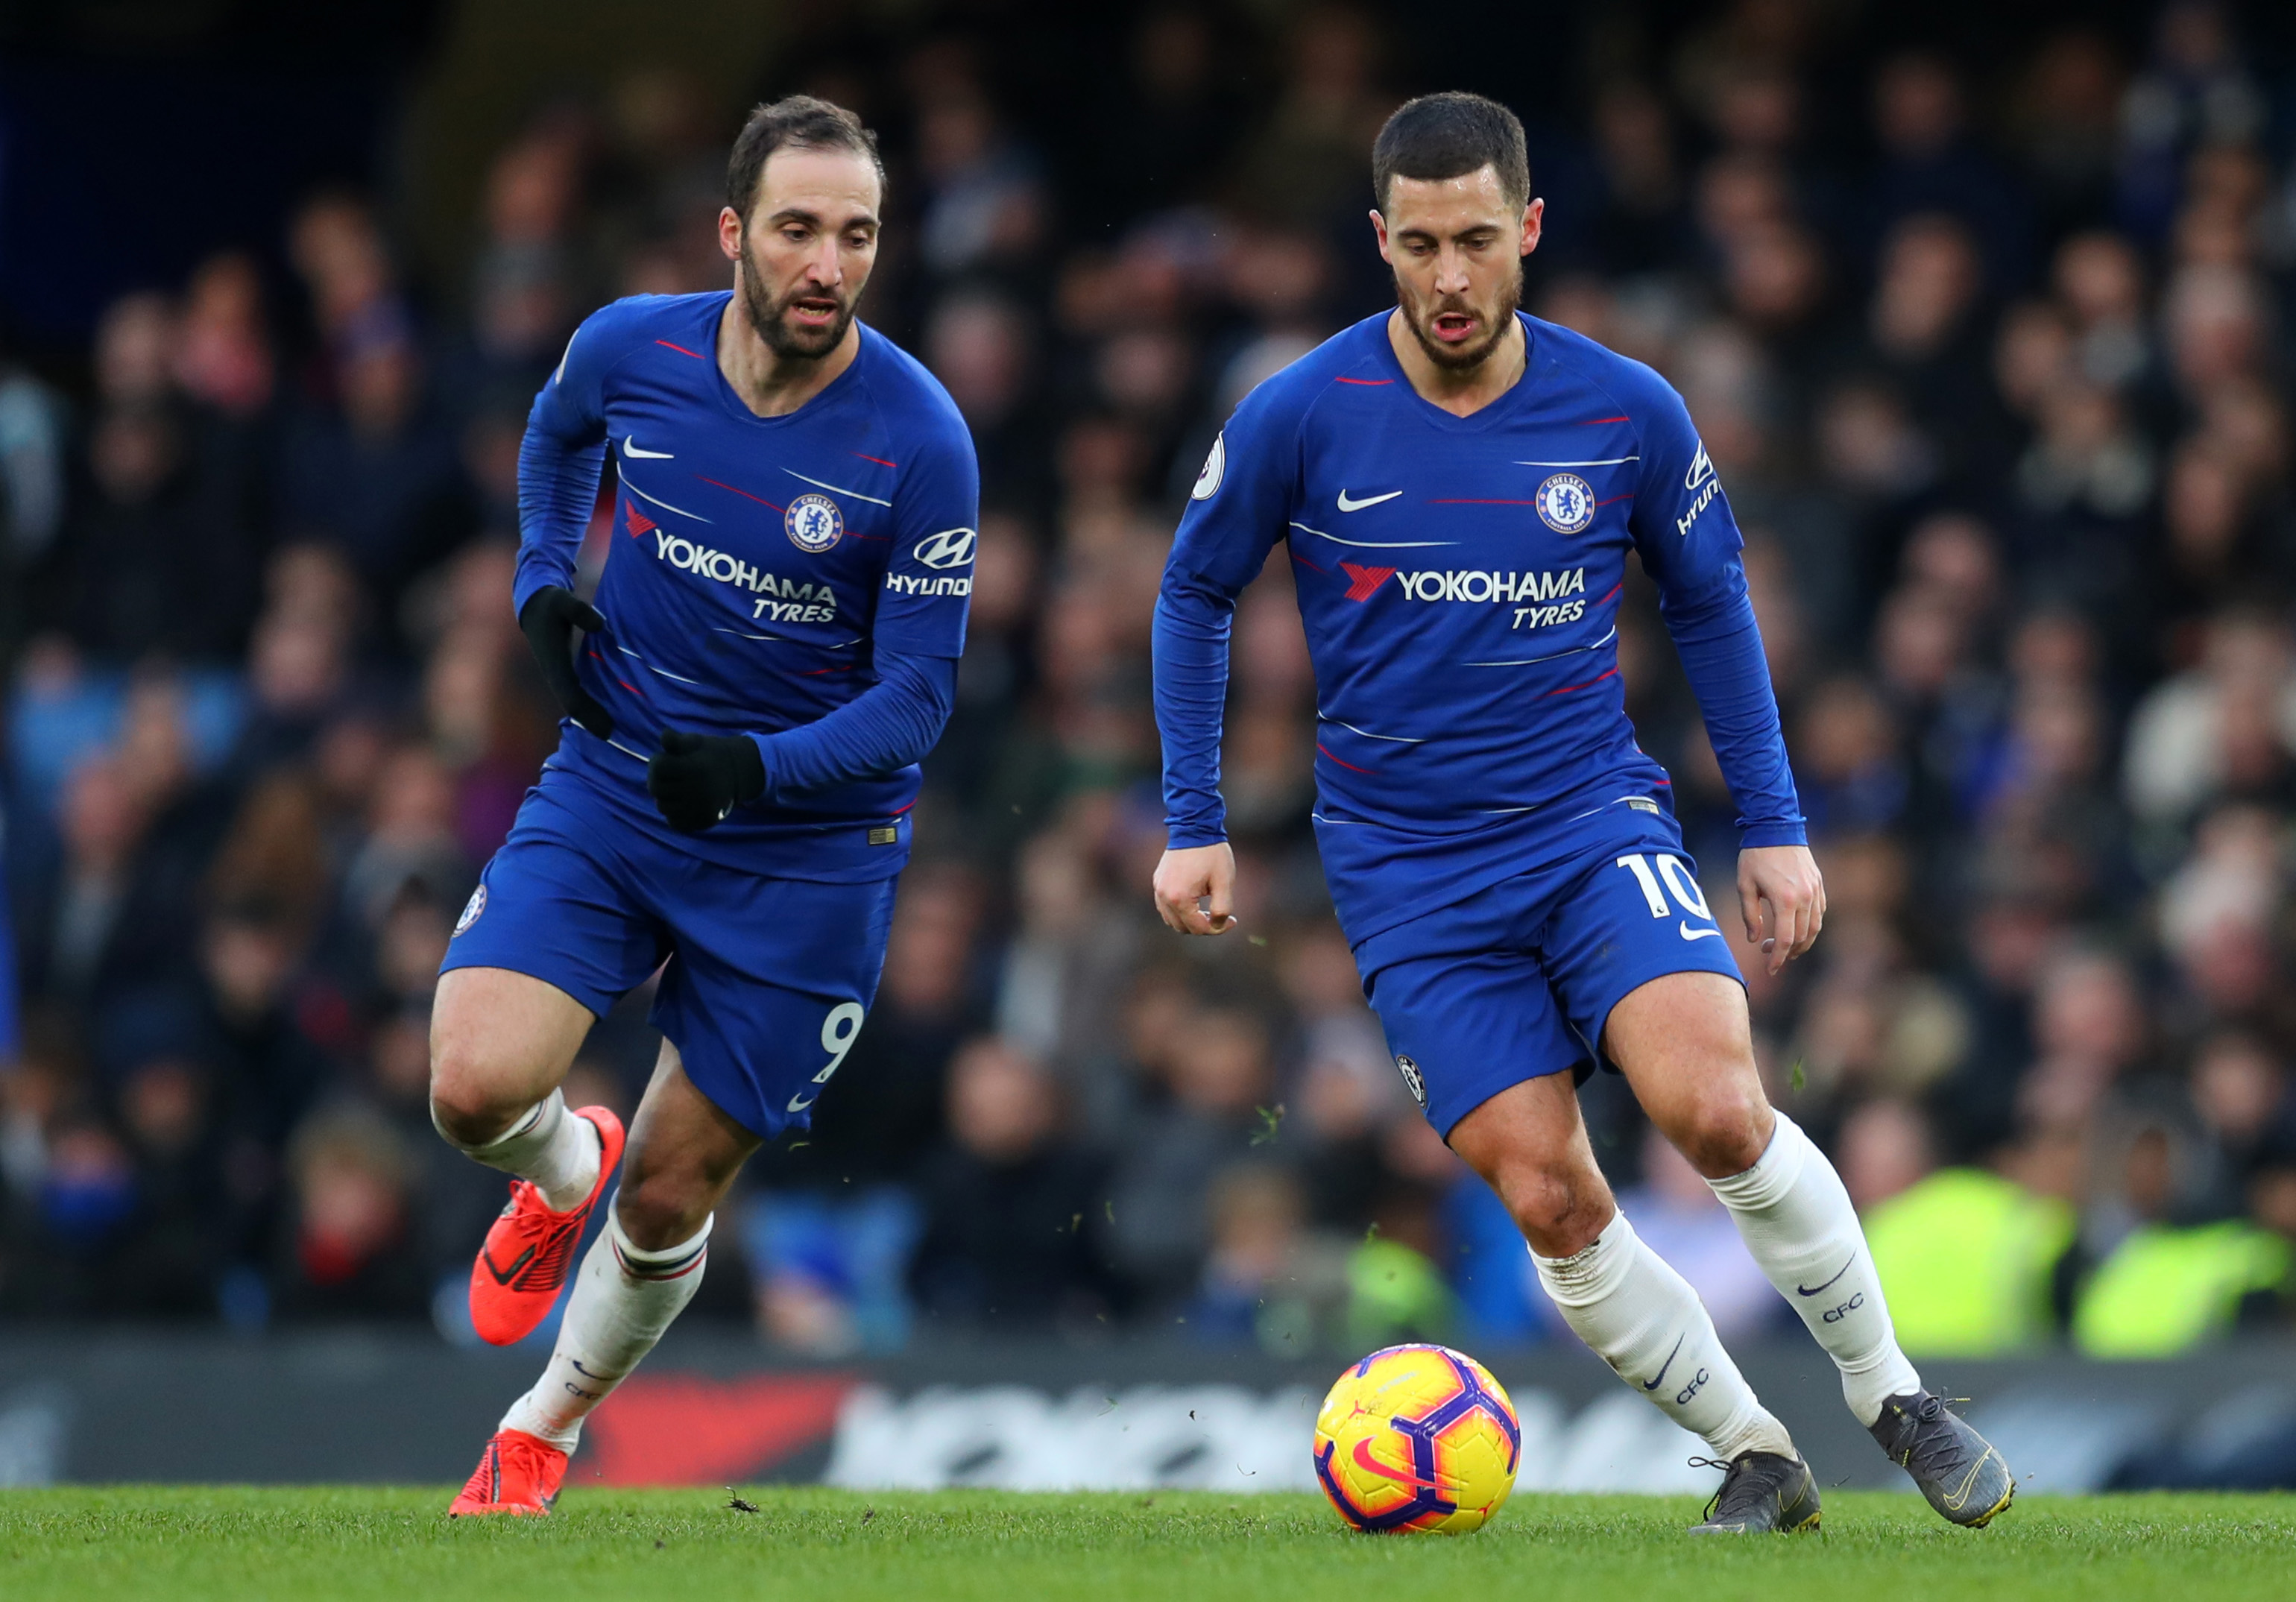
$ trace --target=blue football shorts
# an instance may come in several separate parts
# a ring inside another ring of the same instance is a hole
[[[1359,974],[1404,1079],[1432,1126],[1446,1138],[1464,1115],[1499,1091],[1529,1079],[1570,1070],[1582,1080],[1603,1061],[1599,1047],[1608,1016],[1620,999],[1654,978],[1685,971],[1711,972],[1744,982],[1703,895],[1674,818],[1662,811],[1618,803],[1575,825],[1554,855],[1538,867],[1371,936],[1355,948]]]
[[[895,878],[840,884],[746,874],[701,859],[645,835],[562,775],[549,774],[526,797],[509,837],[488,865],[451,940],[441,968],[501,967],[553,984],[600,1017],[659,967],[662,977],[648,1017],[676,1047],[689,1080],[715,1105],[761,1139],[810,1124],[810,1108],[852,1047],[880,983],[894,901]]]

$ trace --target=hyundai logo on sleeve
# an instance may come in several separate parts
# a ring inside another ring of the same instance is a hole
[[[921,541],[914,549],[914,558],[923,565],[937,570],[953,569],[972,563],[976,554],[978,537],[976,530],[967,528],[954,528],[934,534]]]

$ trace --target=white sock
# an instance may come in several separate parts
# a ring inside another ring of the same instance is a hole
[[[1854,1208],[1833,1164],[1794,1122],[1780,1112],[1773,1139],[1757,1163],[1741,1174],[1709,1183],[1732,1214],[1753,1258],[1840,1367],[1845,1400],[1860,1423],[1871,1426],[1887,1398],[1919,1388],[1919,1376],[1897,1343],[1878,1276]]]
[[[578,1441],[582,1420],[636,1367],[696,1293],[706,1268],[707,1245],[715,1215],[689,1240],[660,1252],[644,1252],[627,1241],[610,1204],[607,1223],[585,1257],[551,1359],[533,1388],[511,1406],[499,1427],[521,1430],[570,1453]]]
[[[1532,1253],[1541,1283],[1572,1329],[1628,1383],[1642,1391],[1669,1417],[1701,1438],[1725,1462],[1752,1449],[1792,1456],[1795,1450],[1783,1424],[1762,1407],[1720,1342],[1709,1313],[1686,1281],[1640,1240],[1623,1213],[1617,1213],[1594,1243],[1571,1257],[1554,1260]]]
[[[567,1111],[562,1091],[554,1090],[494,1141],[477,1146],[465,1146],[440,1129],[445,1138],[480,1163],[534,1182],[553,1211],[566,1212],[580,1204],[595,1187],[603,1152],[598,1130],[593,1123]]]

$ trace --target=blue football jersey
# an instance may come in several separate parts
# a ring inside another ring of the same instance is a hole
[[[967,427],[940,384],[918,363],[865,325],[851,366],[793,414],[760,419],[742,402],[715,361],[716,330],[731,292],[621,300],[583,323],[529,415],[529,455],[587,463],[586,485],[564,493],[523,466],[517,605],[545,584],[570,584],[603,447],[614,451],[619,478],[611,546],[594,600],[608,629],[586,640],[578,669],[584,686],[612,715],[614,734],[602,741],[568,719],[552,764],[578,774],[621,813],[679,848],[761,872],[829,880],[890,875],[906,858],[917,766],[745,807],[698,837],[668,831],[644,791],[645,765],[667,727],[720,735],[775,733],[820,719],[875,684],[874,649],[953,660],[962,655],[977,534],[978,468]]]
[[[1181,522],[1159,600],[1157,694],[1172,844],[1201,844],[1223,837],[1218,781],[1218,690],[1201,666],[1207,648],[1222,653],[1234,600],[1278,545],[1292,570],[1317,686],[1316,832],[1334,895],[1353,941],[1500,881],[1552,855],[1571,820],[1614,805],[1670,808],[1666,771],[1640,748],[1625,711],[1615,640],[1629,551],[1657,584],[1740,809],[1747,844],[1797,843],[1805,838],[1739,558],[1742,544],[1727,500],[1679,397],[1656,373],[1564,328],[1524,316],[1526,375],[1504,396],[1466,418],[1444,412],[1414,391],[1392,350],[1383,314],[1354,325],[1259,386],[1241,404],[1211,451]]]

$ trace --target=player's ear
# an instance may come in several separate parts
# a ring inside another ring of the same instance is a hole
[[[1374,207],[1368,213],[1373,225],[1379,251],[1382,259],[1391,261],[1387,226],[1382,212]]]
[[[1543,198],[1534,197],[1526,205],[1523,215],[1521,255],[1527,257],[1536,250],[1539,242],[1542,232],[1544,202]]]
[[[722,208],[717,223],[721,251],[729,260],[740,260],[742,254],[744,220],[740,213],[729,206]]]

